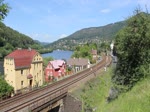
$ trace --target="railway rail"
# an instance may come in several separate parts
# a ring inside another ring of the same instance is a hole
[[[69,77],[59,81],[51,84],[45,87],[34,90],[25,94],[18,95],[0,102],[0,112],[8,112],[25,111],[39,111],[38,108],[38,107],[42,106],[46,103],[53,103],[53,102],[66,96],[69,89],[71,88],[78,83],[83,79],[84,79],[89,76],[96,73],[97,71],[105,66],[107,66],[109,65],[111,61],[111,57],[109,56],[103,56],[102,60],[98,63],[89,68],[75,74]]]

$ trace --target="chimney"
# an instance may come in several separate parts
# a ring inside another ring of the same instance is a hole
[[[29,46],[28,50],[31,51],[31,48]]]
[[[22,48],[17,48],[18,50],[22,50]]]

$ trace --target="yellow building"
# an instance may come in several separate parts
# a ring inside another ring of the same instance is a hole
[[[29,88],[37,86],[41,86],[43,83],[43,59],[39,53],[35,50],[31,49],[18,49],[9,54],[4,58],[4,69],[5,79],[8,83],[14,87],[14,89],[15,93],[20,92],[18,91],[25,88]]]

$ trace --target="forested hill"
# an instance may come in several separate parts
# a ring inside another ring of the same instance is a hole
[[[54,42],[46,46],[49,47],[50,47],[54,49],[67,49],[72,50],[75,46],[79,44],[83,44],[89,42],[98,42],[104,40],[111,40],[119,30],[123,28],[125,25],[126,24],[125,21],[120,21],[122,22],[118,22],[106,25],[106,26],[95,27],[85,28],[78,31],[77,31],[69,36],[67,37]]]
[[[105,26],[95,27],[85,28],[74,33],[67,37],[66,36],[66,40],[68,38],[76,39],[76,40],[85,38],[86,39],[93,39],[97,37],[102,38],[108,39],[112,39],[118,30],[120,30],[125,24],[124,20],[123,22],[119,22],[112,24],[114,23],[110,24],[109,24]]]
[[[27,48],[31,47],[31,48],[35,46],[40,46],[40,45],[36,43],[33,39],[25,35],[18,32],[18,31],[11,29],[13,28],[8,27],[4,24],[1,21],[0,23],[0,58],[2,58],[12,51],[13,50],[17,48]]]

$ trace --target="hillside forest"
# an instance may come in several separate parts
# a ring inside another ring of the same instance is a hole
[[[49,48],[50,49],[45,49],[41,44],[31,38],[30,37],[18,32],[18,31],[11,29],[13,28],[8,27],[4,24],[1,21],[0,23],[0,59],[3,59],[5,55],[6,56],[9,53],[13,51],[14,49],[21,48],[31,48],[35,49],[41,53],[51,52],[53,50]]]

